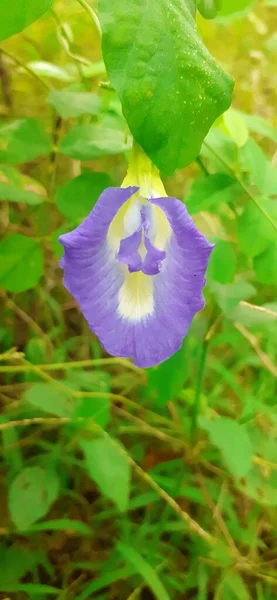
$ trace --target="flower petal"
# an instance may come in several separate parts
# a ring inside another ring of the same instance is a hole
[[[116,257],[120,263],[128,266],[129,272],[133,272],[140,271],[142,264],[142,259],[138,251],[141,243],[141,239],[142,233],[140,229],[131,235],[121,240],[119,249],[117,253]]]
[[[64,280],[65,285],[78,302],[91,328],[96,334],[107,351],[116,356],[133,358],[135,364],[141,367],[149,367],[164,361],[179,349],[186,334],[195,313],[203,308],[204,304],[202,289],[205,283],[205,273],[212,247],[196,228],[184,205],[174,198],[157,198],[149,200],[155,210],[162,211],[171,231],[165,250],[166,256],[162,263],[160,273],[151,277],[142,272],[129,272],[126,266],[119,263],[116,257],[117,249],[112,248],[109,239],[110,223],[118,218],[118,212],[132,195],[137,192],[137,188],[124,189],[112,188],[103,193],[93,210],[84,222],[73,232],[61,236],[60,240],[65,250],[62,264],[65,273]]]

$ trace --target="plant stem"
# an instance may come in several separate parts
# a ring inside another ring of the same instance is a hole
[[[100,22],[96,13],[87,1],[88,0],[77,0],[78,3],[88,12],[97,28],[100,38],[102,37],[102,32]]]

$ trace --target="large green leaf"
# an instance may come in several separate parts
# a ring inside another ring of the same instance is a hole
[[[43,13],[51,7],[53,0],[0,0],[0,41],[9,37],[21,31],[33,22],[43,15]]]
[[[277,243],[273,241],[262,253],[255,257],[254,262],[254,267],[257,279],[261,283],[269,285],[277,283]]]
[[[113,441],[107,434],[90,440],[82,439],[80,444],[85,456],[86,464],[89,473],[92,479],[96,482],[104,496],[112,500],[117,506],[120,511],[124,511],[127,509],[130,487],[130,469],[126,454],[120,446],[118,442]]]
[[[59,481],[54,470],[50,469],[45,469],[39,466],[25,468],[12,482],[9,492],[9,509],[14,523],[20,529],[25,529],[27,528],[47,513],[51,505],[57,499],[59,488]]]
[[[61,213],[70,221],[74,221],[85,218],[93,207],[104,189],[110,186],[111,182],[109,176],[104,173],[98,173],[86,171],[81,175],[67,183],[59,187],[56,196],[56,203]]]
[[[0,243],[0,284],[5,290],[17,293],[27,290],[36,286],[43,272],[43,255],[41,247],[37,241],[17,233],[11,233],[4,238]]]
[[[49,383],[37,383],[28,389],[23,396],[24,400],[43,411],[53,414],[60,417],[71,417],[74,410],[74,405],[69,394],[58,388],[53,384]]]
[[[232,80],[220,69],[203,44],[197,33],[193,11],[193,3],[186,0],[126,0],[99,0],[99,13],[103,31],[103,53],[109,77],[120,97],[123,108],[123,112],[131,131],[137,141],[160,169],[169,174],[194,160],[200,150],[204,138],[215,119],[229,107],[233,86]]]

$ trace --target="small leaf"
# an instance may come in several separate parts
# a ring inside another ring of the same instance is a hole
[[[50,383],[38,383],[33,385],[23,394],[23,399],[34,406],[45,412],[51,413],[60,417],[70,417],[73,415],[74,407],[74,403],[69,394],[67,394]]]
[[[257,280],[261,283],[268,285],[275,284],[277,283],[277,242],[271,243],[263,253],[255,257],[254,262],[254,269],[256,274]]]
[[[61,213],[70,221],[74,221],[83,219],[87,216],[94,206],[102,192],[111,184],[109,176],[104,173],[98,173],[86,171],[86,172],[58,188],[56,198],[56,203]]]
[[[27,205],[34,206],[42,203],[46,198],[46,191],[40,183],[33,179],[21,173],[13,167],[8,165],[1,165],[0,170],[0,201],[26,203]]]
[[[236,272],[237,259],[231,243],[220,240],[216,242],[216,244],[212,252],[210,259],[207,273],[210,278],[219,283],[224,284],[232,283]]]
[[[227,204],[232,201],[238,199],[241,194],[241,189],[235,179],[224,173],[218,173],[199,178],[194,181],[189,192],[188,196],[185,200],[188,210],[191,215],[207,210],[213,212],[217,212],[223,203]]]
[[[27,4],[25,0],[16,0],[11,2],[10,0],[1,0],[0,5],[0,41],[1,41],[23,30],[33,22],[42,16],[51,6],[53,0],[28,0]]]
[[[214,282],[210,285],[211,289],[215,296],[218,304],[225,313],[228,313],[232,310],[238,305],[241,300],[246,300],[255,294],[256,292],[255,288],[251,284],[243,280],[239,280],[235,282],[230,284],[224,285]]]
[[[78,117],[84,114],[95,115],[99,114],[101,107],[101,98],[96,94],[88,92],[75,92],[68,89],[62,90],[51,90],[48,97],[48,101],[51,106],[54,107],[57,112],[64,120],[73,117]]]
[[[260,147],[257,145],[253,139],[249,139],[247,143],[239,150],[240,165],[241,169],[249,174],[250,183],[255,186],[260,193],[265,196],[277,196],[277,170],[269,160]]]
[[[59,481],[55,472],[51,469],[44,469],[41,467],[30,467],[24,469],[12,482],[9,492],[9,508],[11,515],[13,521],[19,530],[27,529],[31,525],[46,514],[58,495],[59,487]]]
[[[37,241],[17,233],[10,233],[0,243],[0,284],[5,290],[17,293],[33,288],[37,285],[41,277],[43,270],[43,254],[40,246]]]
[[[89,440],[81,439],[80,444],[85,456],[86,465],[91,478],[96,482],[104,496],[105,496],[114,502],[120,511],[124,512],[127,509],[130,489],[130,469],[126,454],[119,444],[111,439],[108,435],[103,436]]]
[[[184,342],[182,348],[169,359],[160,365],[146,370],[148,381],[144,393],[145,396],[152,399],[153,404],[160,407],[164,406],[170,400],[177,396],[187,379],[186,342]]]
[[[49,135],[47,135],[43,129],[41,122],[34,119],[20,119],[0,126],[0,162],[15,164],[31,161],[42,155],[49,153],[51,148],[51,140]]]
[[[254,257],[264,251],[270,243],[272,241],[276,238],[276,231],[271,223],[251,199],[249,200],[243,212],[237,219],[238,233],[238,241],[241,251],[249,257]],[[276,226],[277,224],[277,214],[274,200],[259,200],[260,205],[270,217],[276,220]]]
[[[170,597],[161,580],[159,576],[152,567],[135,548],[118,541],[117,548],[126,561],[128,563],[129,563],[137,569],[137,573],[140,574],[143,580],[149,587],[157,600],[170,600]]]
[[[60,153],[67,155],[79,160],[88,160],[103,156],[116,154],[124,152],[130,148],[130,141],[126,141],[124,133],[118,130],[105,128],[95,125],[86,125],[82,124],[71,128],[62,140],[59,147]]]
[[[244,120],[249,130],[262,136],[271,139],[277,144],[277,130],[271,123],[259,116],[255,115],[251,115],[244,113],[240,111],[240,113]]]
[[[118,2],[111,0],[99,0],[99,15],[103,32],[103,55],[109,77],[121,100],[125,118],[134,137],[161,171],[170,174],[177,168],[181,168],[190,163],[198,155],[203,141],[209,129],[218,116],[229,107],[234,83],[219,67],[209,53],[199,37],[195,22],[195,2],[190,0],[139,0],[122,0]]]
[[[59,66],[49,62],[43,61],[33,61],[28,63],[28,68],[36,74],[41,77],[45,77],[53,79],[67,83],[74,81],[75,78],[68,73],[65,69]]]
[[[211,441],[221,452],[224,460],[233,476],[239,478],[244,477],[250,470],[252,466],[252,456],[253,450],[250,439],[244,426],[231,419],[223,417],[220,417],[213,421],[200,416],[199,421],[199,426],[207,432]]]
[[[247,127],[243,118],[238,111],[231,108],[226,112],[224,113],[223,117],[223,121],[228,132],[230,136],[237,146],[240,147],[244,146],[248,139],[249,135]]]

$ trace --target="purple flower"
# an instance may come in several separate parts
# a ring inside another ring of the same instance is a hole
[[[145,156],[134,161],[121,188],[110,188],[104,191],[88,217],[72,232],[62,235],[59,239],[64,248],[64,254],[60,264],[64,270],[64,285],[77,301],[91,329],[98,337],[107,352],[113,355],[132,358],[138,367],[150,367],[166,360],[179,349],[195,314],[205,306],[202,291],[205,281],[205,274],[210,254],[213,247],[197,229],[182,202],[174,198],[167,197],[157,171]],[[138,185],[128,185],[132,181]]]

